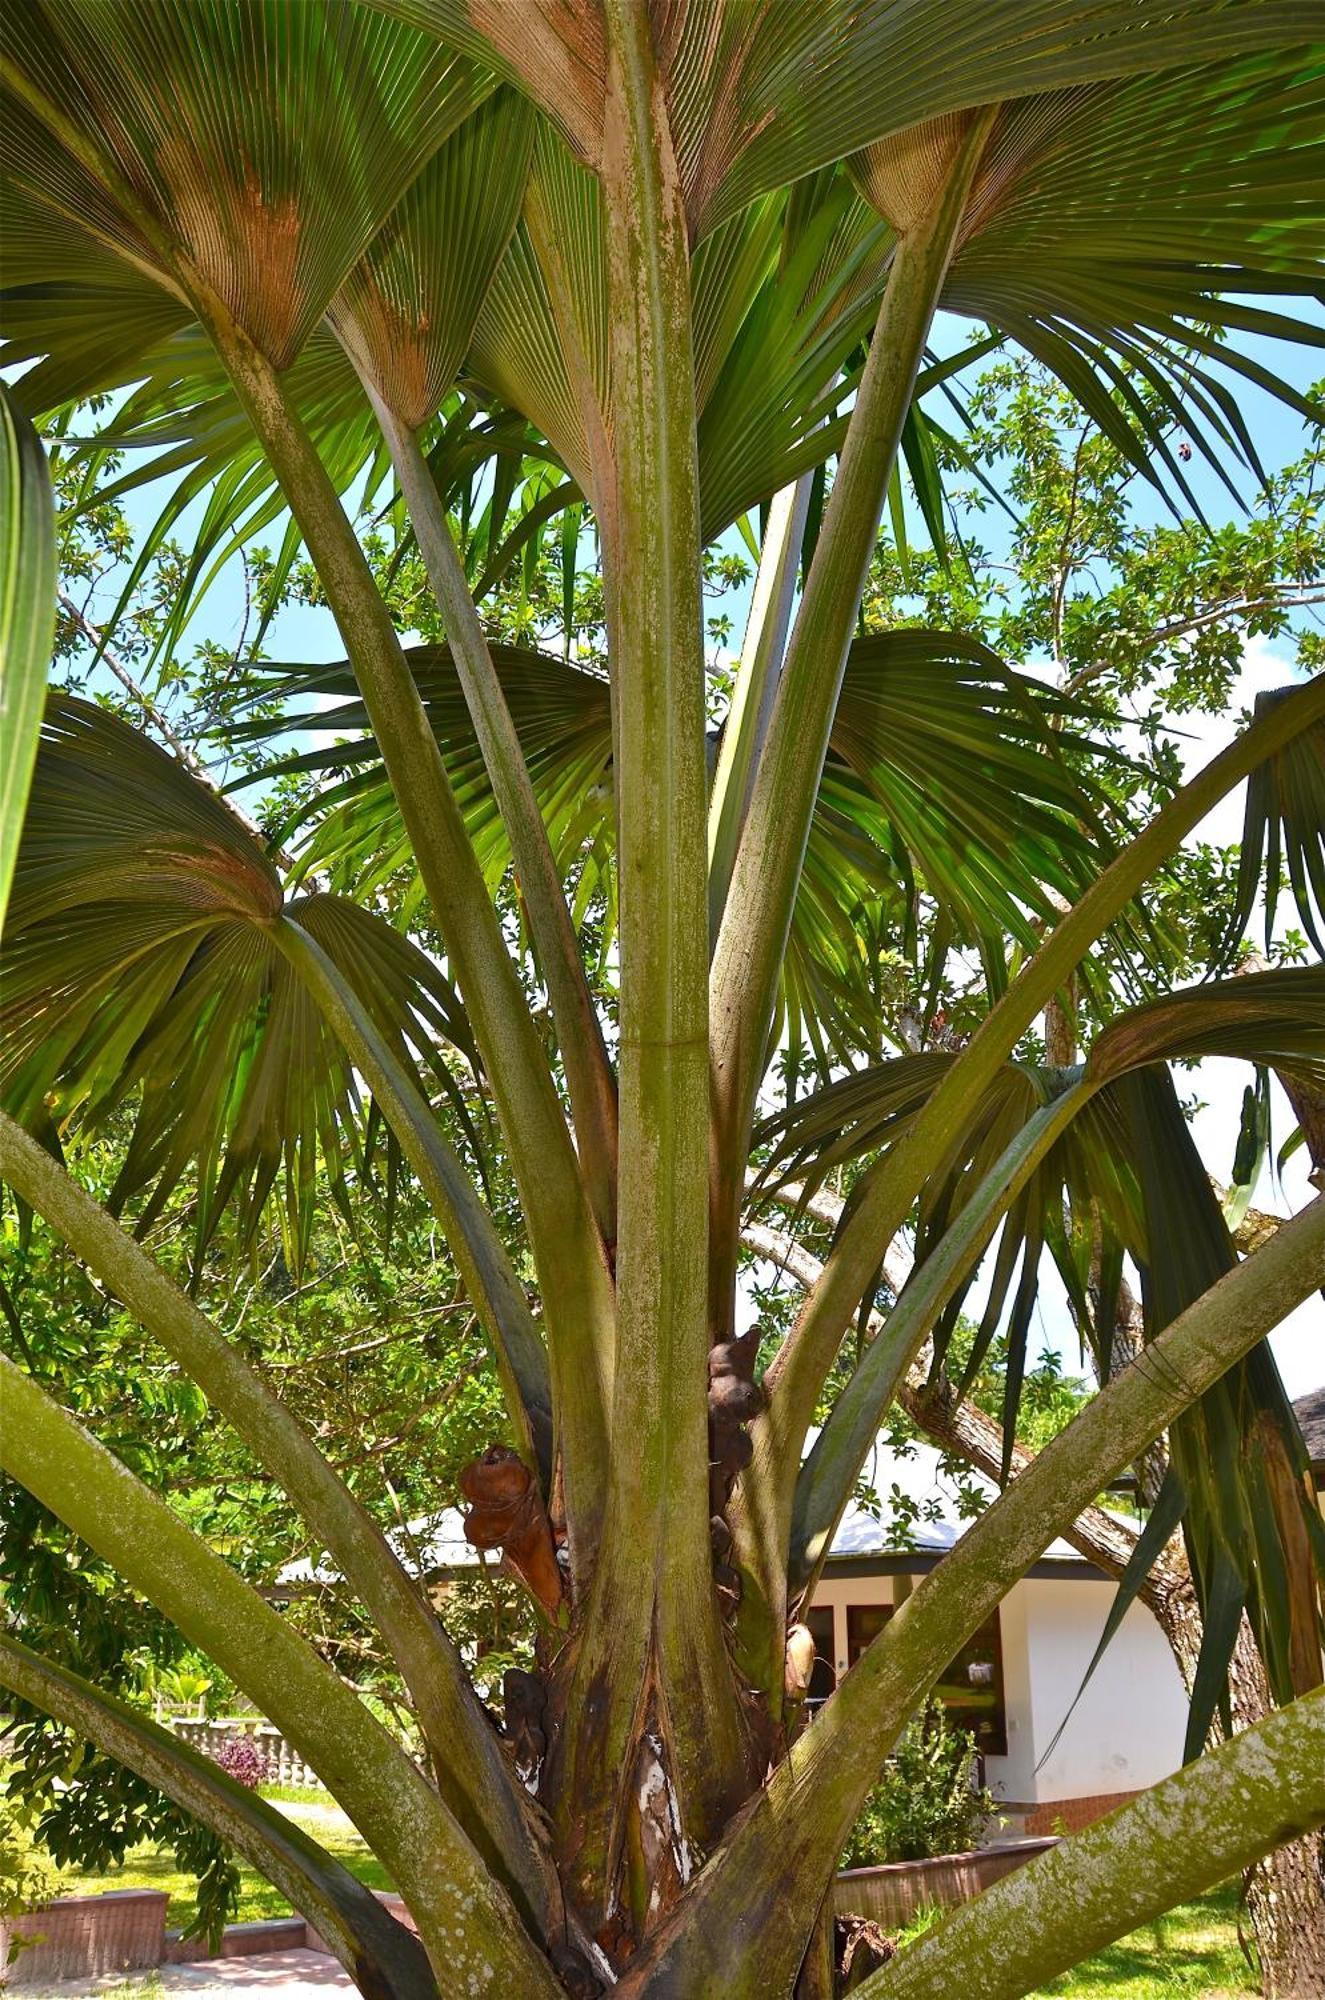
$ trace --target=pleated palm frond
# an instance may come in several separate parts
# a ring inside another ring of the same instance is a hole
[[[283,513],[273,481],[182,293],[175,265],[196,272],[279,366],[340,490],[380,486],[386,461],[331,320],[392,406],[423,422],[460,370],[481,403],[501,402],[532,426],[591,505],[610,483],[613,442],[595,127],[601,42],[592,9],[529,10],[508,48],[494,16],[486,40],[463,10],[425,0],[324,9],[162,2],[143,17],[74,0],[29,0],[8,15],[15,67],[3,325],[15,360],[36,360],[19,393],[33,413],[141,381],[115,432],[135,449],[119,490],[175,475],[180,482],[152,540],[210,488],[192,587],[221,554]],[[837,448],[893,246],[971,105],[1002,100],[942,303],[990,321],[1047,362],[1141,471],[1182,490],[1183,472],[1166,434],[1175,423],[1218,463],[1256,458],[1221,365],[1294,398],[1261,363],[1212,340],[1212,329],[1320,339],[1312,323],[1245,303],[1249,295],[1317,290],[1321,235],[1311,191],[1325,166],[1320,65],[1292,52],[1311,38],[1312,9],[1296,0],[1186,0],[1178,9],[1149,0],[1039,0],[1016,32],[982,4],[946,9],[940,36],[926,8],[831,6],[783,4],[752,36],[717,2],[677,17],[660,47],[695,231],[692,296],[704,535],[711,538]],[[55,89],[78,135],[60,144],[34,108]],[[934,471],[918,416],[907,435],[911,474],[929,490]],[[509,90],[492,95],[495,74],[512,76],[569,138]],[[121,94],[134,108],[113,130],[99,107]],[[922,490],[931,536],[942,502]],[[555,96],[574,77],[573,114]],[[1205,62],[1190,68],[1194,26]]]
[[[1301,732],[1253,772],[1249,781],[1240,849],[1235,908],[1226,947],[1231,954],[1250,925],[1264,884],[1266,947],[1270,947],[1280,906],[1281,874],[1285,872],[1299,921],[1318,954],[1325,954],[1325,727],[1321,723]],[[1284,698],[1289,689],[1258,695],[1255,709],[1259,714]]]
[[[1174,483],[1195,504],[1165,431],[1175,424],[1216,464],[1239,459],[1258,471],[1255,448],[1224,370],[1270,387],[1309,417],[1313,409],[1234,345],[1212,346],[1211,328],[1321,343],[1320,326],[1248,303],[1245,294],[1320,297],[1325,231],[1315,193],[1325,169],[1325,60],[1260,58],[1037,96],[1005,106],[985,149],[943,303],[989,320],[1052,369],[1141,473]],[[893,145],[866,154],[857,174],[886,211],[914,177],[899,173]]]
[[[103,8],[82,0],[26,0],[6,11],[2,44],[14,79],[7,139],[11,168],[21,187],[171,290],[179,291],[183,265],[196,274],[273,363],[288,365],[323,316],[335,291],[442,141],[492,89],[492,76],[417,31],[358,8],[285,7],[270,0],[155,0],[151,8]],[[31,107],[55,97],[79,137],[63,146]]]
[[[939,19],[919,0],[783,0],[753,11],[739,0],[702,0],[662,15],[657,37],[679,170],[694,233],[699,238],[755,199],[897,132],[972,106],[1190,63],[1194,44],[1211,63],[1261,48],[1298,46],[1313,40],[1320,25],[1310,0],[1075,0],[1022,0],[1013,14],[975,0],[948,0]],[[600,149],[606,81],[605,46],[597,10],[583,0],[485,11],[481,28],[466,0],[371,0],[381,11],[423,29],[518,84],[553,118],[578,156],[592,165]]]
[[[951,1371],[960,1394],[967,1393],[1001,1333],[1006,1349],[1003,1416],[1007,1478],[1045,1252],[1052,1257],[1100,1380],[1112,1372],[1123,1260],[1130,1256],[1141,1275],[1145,1341],[1151,1340],[1234,1265],[1237,1252],[1164,1062],[1215,1054],[1273,1066],[1317,1090],[1325,1086],[1325,971],[1306,968],[1241,977],[1130,1011],[1098,1036],[1084,1073],[1098,1088],[1048,1152],[1009,1209],[989,1257],[987,1289],[972,1342],[960,1369],[952,1365],[953,1341],[970,1286],[963,1287],[933,1327],[934,1373]],[[1268,1346],[1262,1345],[1183,1415],[1169,1434],[1173,1468],[1157,1516],[1164,1528],[1143,1540],[1144,1561],[1124,1587],[1123,1609],[1170,1534],[1182,1524],[1207,1623],[1187,1748],[1197,1754],[1222,1693],[1242,1611],[1252,1616],[1277,1698],[1291,1699],[1293,1631],[1304,1615],[1304,1587],[1285,1551],[1308,1541],[1319,1576],[1325,1577],[1325,1538],[1299,1475],[1307,1461]],[[842,1079],[767,1122],[758,1137],[772,1145],[764,1186],[801,1182],[812,1192],[834,1170],[888,1149],[903,1137],[956,1057],[938,1050],[896,1059]],[[916,1264],[922,1265],[1028,1119],[1079,1074],[1008,1063],[986,1091],[952,1155],[937,1165],[916,1212]]]
[[[48,703],[0,965],[1,1093],[6,1109],[49,1138],[127,1110],[133,1129],[110,1204],[116,1209],[143,1196],[136,1227],[146,1229],[189,1172],[195,1176],[194,1247],[200,1258],[227,1209],[246,1241],[279,1179],[288,1254],[296,1265],[307,1249],[321,1171],[349,1217],[343,1178],[351,1165],[361,1181],[371,1176],[369,1109],[347,1057],[274,942],[280,925],[297,925],[326,952],[398,1057],[467,1119],[457,1060],[477,1065],[462,1004],[444,973],[385,920],[343,898],[317,893],[287,900],[268,854],[224,802],[130,726],[94,704],[53,692]],[[388,1142],[388,1187],[398,1170],[394,1142]]]
[[[811,835],[786,963],[783,1006],[828,1051],[871,1048],[870,927],[913,950],[919,899],[929,897],[941,911],[951,940],[991,946],[1009,934],[1029,947],[1058,904],[1088,884],[1102,847],[1078,710],[1056,692],[1007,668],[994,654],[966,636],[905,630],[860,639],[852,645]],[[363,894],[412,866],[409,848],[348,664],[281,671],[265,693],[280,700],[279,718],[238,725],[237,735],[248,738],[317,730],[345,739],[280,758],[269,771],[329,778],[299,816],[315,818],[300,863],[329,872],[337,886]],[[610,709],[606,682],[582,669],[528,649],[496,647],[494,655],[563,876],[575,878],[577,906],[614,895]],[[410,659],[490,887],[494,891],[509,863],[509,850],[448,652],[440,647],[416,649]]]
[[[1044,1219],[1038,1246],[1052,1250],[1081,1325],[1100,1341],[1098,1356],[1107,1373],[1112,1321],[1089,1297],[1099,1275],[1101,1229],[1114,1250],[1121,1246],[1140,1263],[1147,1259],[1147,1226],[1136,1162],[1125,1139],[1121,1086],[1137,1072],[1168,1062],[1218,1056],[1268,1067],[1316,1092],[1325,1089],[1325,969],[1305,967],[1250,974],[1192,989],[1128,1010],[1097,1035],[1084,1068],[1060,1070],[1024,1061],[1004,1064],[976,1108],[967,1131],[949,1159],[937,1164],[918,1211],[918,1256],[927,1240],[937,1240],[980,1182],[972,1168],[990,1166],[1035,1110],[1083,1073],[1095,1091],[1051,1150],[1019,1207],[1024,1220],[1037,1210]],[[957,1056],[949,1049],[934,1049],[861,1068],[808,1095],[763,1122],[756,1139],[770,1148],[760,1185],[802,1184],[811,1192],[842,1169],[885,1151],[901,1139]],[[984,1330],[991,1340],[1007,1299],[1010,1266],[995,1279]],[[1069,1235],[1061,1225],[1065,1206],[1081,1226]],[[968,1372],[968,1384],[984,1354],[981,1348]],[[948,1329],[955,1325],[960,1302],[948,1313]]]

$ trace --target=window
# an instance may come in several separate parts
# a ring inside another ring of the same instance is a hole
[[[962,1648],[941,1677],[933,1693],[945,1703],[949,1722],[955,1727],[969,1731],[974,1736],[977,1750],[983,1755],[1007,1755],[1007,1733],[999,1616],[996,1611]]]
[[[815,1642],[816,1655],[806,1700],[806,1712],[813,1715],[834,1691],[837,1679],[834,1661],[834,1614],[831,1606],[817,1606],[804,1613],[804,1620]]]
[[[889,1604],[852,1604],[847,1607],[847,1666],[853,1666],[861,1654],[882,1629],[892,1615],[894,1607]]]

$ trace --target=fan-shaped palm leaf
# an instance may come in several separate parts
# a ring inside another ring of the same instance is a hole
[[[336,896],[312,895],[285,905],[278,877],[260,846],[224,804],[130,727],[91,703],[50,696],[3,958],[4,1102],[27,1123],[61,1128],[76,1114],[95,1122],[132,1103],[132,1136],[112,1199],[115,1206],[148,1191],[138,1224],[145,1228],[191,1167],[196,1171],[195,1246],[200,1256],[228,1206],[246,1239],[283,1169],[285,1222],[292,1259],[307,1248],[319,1160],[339,1193],[347,1150],[365,1165],[361,1091],[344,1051],[273,940],[277,927],[291,921],[325,951],[398,1059],[428,1075],[463,1119],[464,1103],[446,1051],[474,1059],[463,1009],[445,974],[381,918]]]
[[[1152,1338],[1234,1264],[1235,1251],[1161,1057],[1224,1054],[1280,1064],[1315,1084],[1325,1075],[1325,973],[1310,968],[1243,978],[1133,1011],[1098,1038],[1085,1074],[1091,1092],[1007,1199],[1001,1167],[1069,1079],[1063,1073],[1010,1064],[984,1094],[953,1157],[940,1163],[921,1197],[916,1230],[916,1297],[929,1297],[928,1260],[950,1263],[957,1219],[989,1211],[976,1242],[989,1239],[1006,1209],[983,1310],[958,1388],[965,1393],[1001,1327],[1007,1348],[1003,1421],[1007,1477],[1044,1248],[1052,1253],[1102,1381],[1111,1372],[1118,1283],[1125,1252],[1142,1272],[1146,1340]],[[1292,1626],[1301,1615],[1282,1549],[1291,1530],[1283,1512],[1312,1514],[1294,1470],[1306,1461],[1269,1350],[1258,1349],[1182,1417],[1172,1431],[1174,1523],[1183,1518],[1197,1586],[1208,1613],[1189,1748],[1199,1749],[1220,1692],[1244,1605],[1254,1618],[1273,1684],[1283,1699],[1292,1695]],[[842,1080],[767,1123],[763,1135],[775,1144],[765,1183],[799,1179],[811,1191],[832,1168],[901,1139],[953,1058],[936,1052],[897,1060]],[[885,1411],[853,1389],[832,1416],[802,1475],[797,1516],[815,1543],[849,1497],[851,1480]],[[953,1267],[933,1330],[935,1372],[945,1366],[972,1272]],[[929,1326],[910,1325],[909,1286],[898,1300],[896,1336],[905,1328],[916,1345]],[[1305,1524],[1324,1575],[1325,1541],[1313,1516]],[[1291,1476],[1276,1484],[1270,1459],[1281,1452]]]
[[[988,649],[961,635],[902,631],[858,640],[851,652],[814,822],[787,960],[784,1004],[832,1049],[873,1047],[869,922],[908,942],[922,890],[944,911],[951,936],[970,943],[1010,934],[1032,945],[1035,921],[1052,919],[1055,894],[1071,897],[1088,879],[1096,848],[1081,826],[1092,822],[1091,798],[1065,756],[1085,747],[1072,725],[1076,712],[1052,691],[1009,670]],[[493,653],[561,871],[576,875],[581,902],[606,889],[613,836],[610,716],[607,683],[584,670],[524,649],[496,647]],[[317,816],[301,864],[328,870],[341,886],[375,887],[409,865],[408,843],[387,789],[348,665],[284,670],[269,692],[283,698],[280,719],[239,726],[241,736],[330,731],[347,739],[280,759],[273,771],[336,774],[339,782],[318,793],[299,816]],[[446,648],[422,648],[410,659],[489,884],[494,889],[509,863],[509,849]],[[301,706],[314,697],[340,699],[331,710]]]
[[[18,110],[8,138],[16,177],[33,193],[178,290],[197,277],[273,362],[288,365],[325,311],[334,291],[446,134],[490,91],[492,79],[428,37],[357,8],[285,7],[260,0],[161,0],[149,9],[103,9],[81,0],[28,0],[6,14],[5,53]],[[59,104],[58,141],[44,117],[51,103]]]

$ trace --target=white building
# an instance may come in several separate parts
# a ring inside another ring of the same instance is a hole
[[[1114,1599],[1116,1585],[1063,1541],[1055,1541],[943,1675],[937,1689],[954,1720],[973,1732],[983,1756],[987,1781],[1002,1805],[1033,1833],[1080,1825],[1168,1775],[1180,1766],[1188,1705],[1173,1655],[1150,1611],[1134,1603],[1073,1709]],[[851,1507],[840,1525],[807,1617],[819,1654],[811,1698],[824,1698],[922,1575],[934,1567],[962,1533],[957,1486],[944,1480],[938,1452],[919,1444],[903,1456],[879,1449],[867,1471],[874,1502]],[[993,1485],[968,1472],[962,1482],[993,1498]],[[908,1526],[899,1532],[894,1487]]]

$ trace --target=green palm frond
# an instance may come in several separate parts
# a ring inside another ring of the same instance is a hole
[[[51,484],[44,453],[30,422],[15,408],[6,386],[0,383],[0,662],[0,739],[4,744],[3,768],[0,772],[0,930],[4,925],[10,887],[17,857],[44,702],[46,676],[55,630],[56,601],[55,546]]]
[[[342,1201],[346,1157],[367,1168],[365,1108],[351,1064],[272,940],[281,924],[298,925],[333,961],[395,1053],[466,1117],[452,1054],[476,1063],[462,1006],[444,973],[384,920],[345,899],[317,893],[285,902],[278,875],[261,846],[224,803],[127,724],[91,703],[52,693],[48,703],[0,970],[4,1053],[0,1094],[11,1113],[43,1132],[101,1122],[127,1106],[133,1129],[111,1205],[146,1197],[136,1220],[145,1229],[191,1170],[196,1177],[195,1256],[201,1256],[228,1208],[244,1241],[280,1178],[289,1257],[296,1264],[306,1250],[320,1167]],[[388,1148],[389,1177],[398,1164],[394,1142]]]
[[[1212,62],[1260,48],[1300,46],[1312,40],[1320,25],[1310,0],[1022,0],[1013,15],[977,0],[948,0],[939,33],[927,7],[902,0],[784,0],[754,25],[748,8],[728,0],[698,0],[659,39],[677,162],[695,235],[701,236],[772,188],[791,183],[886,136],[977,105],[1190,63],[1194,45]],[[484,14],[481,27],[463,0],[371,0],[382,11],[432,33],[519,84],[557,120],[583,158],[595,157],[601,130],[606,65],[601,26],[592,7],[527,8],[509,21],[499,8]]]
[[[1177,6],[1142,0],[1023,0],[1012,13],[972,0],[949,0],[938,29],[931,9],[894,0],[824,0],[779,8],[758,34],[749,33],[744,9],[712,0],[691,14],[675,51],[672,111],[678,153],[696,227],[701,233],[764,192],[893,135],[983,104],[1055,92],[1189,63],[1194,45],[1210,63],[1258,49],[1304,46],[1319,33],[1311,5],[1183,0]]]
[[[943,911],[950,937],[970,944],[1010,935],[1033,946],[1037,923],[1053,920],[1056,896],[1072,896],[1086,886],[1101,849],[1087,784],[1067,759],[1087,746],[1073,725],[1078,712],[1057,693],[1012,671],[980,644],[961,635],[906,630],[857,640],[849,657],[787,955],[783,1006],[830,1050],[872,1048],[870,928],[910,947],[922,893]],[[582,669],[524,648],[494,647],[494,656],[559,865],[576,883],[581,907],[597,891],[609,895],[614,840],[609,699],[606,682]],[[300,862],[329,872],[338,887],[371,890],[410,865],[409,849],[347,664],[271,671],[281,718],[238,726],[247,738],[319,730],[347,739],[282,758],[271,770],[333,777],[299,815],[315,820]],[[416,649],[410,661],[491,889],[509,864],[509,851],[448,653],[441,647]]]
[[[1231,955],[1248,928],[1264,884],[1266,947],[1271,948],[1281,888],[1281,870],[1285,870],[1298,917],[1316,952],[1325,958],[1325,725],[1319,724],[1298,734],[1249,778],[1234,905],[1225,951]],[[1255,708],[1259,714],[1283,699],[1291,690],[1277,690],[1258,695]]]
[[[518,222],[534,135],[534,118],[524,101],[505,91],[489,99],[442,144],[341,285],[330,307],[330,320],[361,373],[391,409],[415,429],[431,418],[456,378],[494,272]]]
[[[1234,1265],[1237,1254],[1163,1060],[1217,1054],[1280,1066],[1318,1088],[1325,1080],[1325,971],[1307,968],[1243,977],[1132,1011],[1098,1037],[1085,1073],[1097,1086],[1009,1208],[991,1259],[984,1306],[956,1386],[965,1395],[1001,1332],[1006,1349],[1003,1420],[1008,1477],[1044,1252],[1050,1251],[1101,1380],[1110,1375],[1123,1258],[1130,1255],[1141,1275],[1145,1340],[1152,1339]],[[1300,1439],[1268,1348],[1260,1347],[1182,1416],[1171,1432],[1173,1525],[1181,1519],[1207,1620],[1188,1753],[1198,1752],[1221,1694],[1242,1609],[1252,1616],[1276,1695],[1290,1699],[1289,1630],[1294,1609],[1284,1556],[1283,1505],[1312,1514],[1300,1480],[1273,1488],[1267,1455],[1274,1448],[1294,1470],[1305,1467]],[[811,1193],[832,1171],[901,1141],[955,1057],[937,1051],[898,1059],[852,1075],[799,1101],[756,1134],[773,1147],[761,1184],[803,1183]],[[1018,1132],[1077,1075],[1009,1063],[984,1093],[951,1157],[939,1164],[921,1196],[916,1222],[916,1267],[922,1267]],[[951,1301],[933,1328],[934,1373],[947,1369],[969,1282]],[[1319,1572],[1325,1577],[1325,1539],[1314,1516],[1306,1523]],[[1227,1619],[1216,1615],[1225,1599],[1236,1608]]]
[[[1104,1374],[1109,1371],[1113,1325],[1108,1282],[1101,1287],[1100,1273],[1119,1272],[1124,1251],[1141,1266],[1159,1262],[1144,1179],[1145,1146],[1132,1136],[1139,1087],[1128,1080],[1167,1061],[1217,1055],[1281,1069],[1313,1089],[1325,1088],[1325,971],[1310,967],[1243,976],[1128,1011],[1098,1035],[1083,1074],[1095,1091],[1054,1146],[1007,1217],[983,1317],[962,1386],[970,1386],[1001,1322],[1019,1261],[1024,1273],[1009,1343],[1015,1361],[1023,1356],[1042,1248],[1050,1249],[1080,1325]],[[760,1186],[799,1182],[811,1192],[838,1171],[901,1141],[956,1057],[948,1050],[932,1050],[863,1068],[803,1097],[763,1123],[755,1138],[771,1148]],[[1076,1075],[1023,1062],[1005,1065],[974,1109],[953,1155],[936,1165],[917,1210],[917,1262],[941,1239],[988,1169],[1034,1113]],[[935,1366],[941,1366],[965,1296],[954,1299],[935,1334]],[[1010,1438],[1018,1407],[1011,1392],[1007,1416]],[[1180,1267],[1182,1245],[1177,1237],[1167,1246]],[[859,1181],[847,1209],[860,1198]]]
[[[29,193],[178,290],[176,252],[275,363],[288,365],[319,321],[336,289],[442,140],[492,90],[492,77],[418,32],[358,8],[284,7],[262,0],[159,0],[147,9],[106,9],[82,0],[27,0],[6,13],[4,40],[17,106],[9,134],[11,170]],[[26,107],[37,101],[59,103],[61,141]]]
[[[1223,371],[1251,378],[1310,415],[1302,398],[1228,343],[1213,340],[1213,330],[1280,335],[1319,345],[1325,337],[1313,321],[1262,310],[1241,296],[1266,289],[1318,298],[1325,231],[1314,195],[1325,166],[1325,64],[1275,55],[1036,95],[1004,105],[983,156],[941,303],[990,322],[1048,365],[1140,473],[1198,505],[1165,434],[1175,423],[1219,467],[1242,460],[1259,474],[1254,445]],[[920,137],[912,134],[867,150],[852,169],[881,212],[900,222],[914,199]],[[1237,189],[1230,197],[1230,161],[1238,160]],[[942,126],[929,140],[941,157]]]

